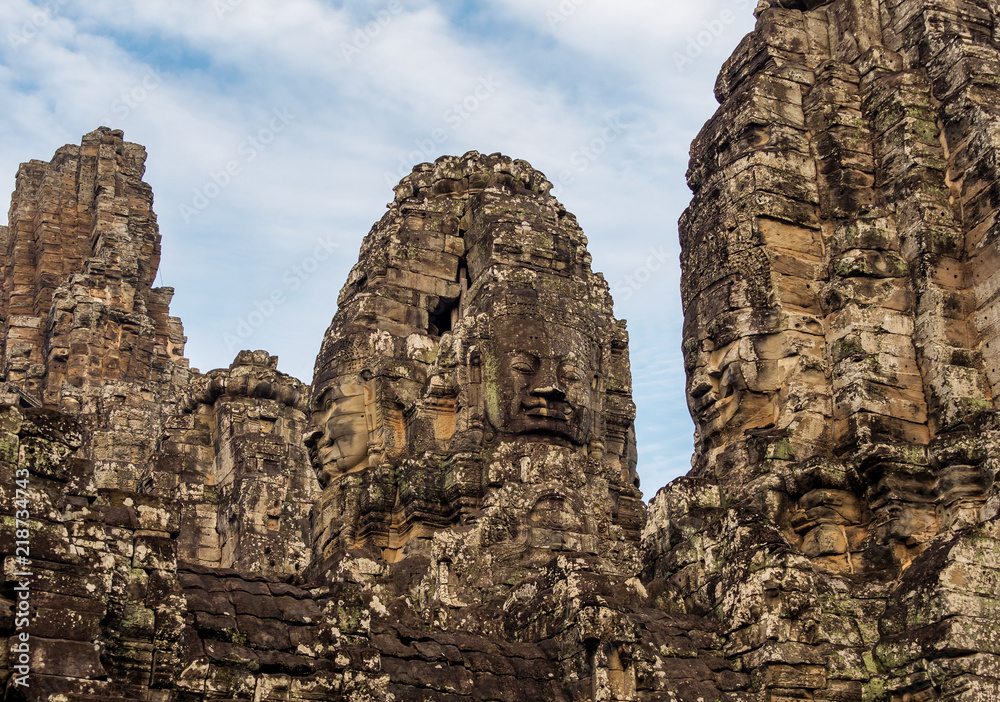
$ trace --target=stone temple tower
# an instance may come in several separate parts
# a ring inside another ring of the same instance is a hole
[[[4,700],[468,702],[715,702],[982,702],[1000,699],[1000,367],[1000,257],[1000,7],[992,0],[761,0],[755,27],[725,64],[715,86],[720,108],[693,143],[688,179],[694,196],[680,223],[687,400],[696,428],[692,471],[660,489],[647,508],[638,491],[628,339],[576,221],[551,194],[548,180],[524,161],[473,152],[420,165],[400,183],[387,212],[364,239],[308,384],[281,373],[267,351],[241,351],[229,367],[202,373],[187,367],[181,321],[169,315],[170,288],[154,288],[160,241],[141,148],[107,127],[20,169],[7,228],[0,227],[0,677]]]
[[[695,194],[680,223],[688,402],[697,430],[692,474],[668,486],[653,502],[651,522],[670,552],[654,570],[679,586],[679,595],[721,613],[748,660],[756,660],[763,699],[991,699],[997,695],[996,675],[958,663],[993,649],[987,629],[998,550],[997,456],[1000,451],[997,373],[997,201],[998,7],[990,2],[838,0],[765,0],[757,6],[758,23],[723,67],[714,88],[721,107],[692,144],[688,181]],[[878,626],[871,631],[836,632],[826,622],[850,610]],[[701,555],[697,569],[678,563],[678,537]],[[691,541],[681,535],[693,516],[716,524]],[[867,655],[873,665],[839,667],[831,657]],[[792,674],[787,656],[765,653],[793,646],[802,652]]]
[[[497,548],[510,565],[540,549],[583,551],[616,561],[634,558],[644,515],[635,473],[634,411],[624,323],[614,320],[607,283],[591,271],[585,238],[575,219],[549,193],[550,183],[526,162],[472,152],[423,166],[398,185],[394,202],[362,243],[361,256],[340,295],[338,311],[324,339],[312,386],[312,432],[307,440],[324,491],[313,521],[317,563],[342,548],[361,547],[390,562],[430,550],[433,535],[441,529],[475,523],[479,548]]]

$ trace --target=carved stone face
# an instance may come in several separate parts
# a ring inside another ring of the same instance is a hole
[[[583,531],[582,520],[577,517],[566,500],[558,496],[550,495],[539,499],[529,514],[528,523],[533,527],[539,527],[559,531]]]
[[[726,431],[742,434],[745,429],[766,427],[774,423],[777,416],[776,395],[785,376],[779,360],[761,358],[752,338],[744,337],[717,347],[712,339],[704,340],[697,353],[693,371],[690,375],[689,398],[692,415],[705,441],[711,445],[715,445],[714,437]]]
[[[490,422],[501,434],[532,435],[554,439],[558,443],[585,444],[589,437],[593,413],[597,408],[594,380],[597,367],[596,344],[584,334],[573,329],[532,318],[505,317],[495,325],[494,340],[484,357],[486,373],[486,413]]]
[[[329,386],[320,397],[312,419],[314,431],[308,442],[313,461],[319,471],[319,477],[324,484],[334,476],[363,468],[368,465],[368,429],[365,414],[365,400],[364,387],[360,381],[349,380]]]
[[[692,413],[704,433],[710,433],[721,429],[732,419],[739,407],[741,394],[746,388],[739,357],[739,343],[735,342],[717,349],[709,342],[710,350],[702,350],[699,354],[699,360],[692,378],[689,394],[692,406]]]

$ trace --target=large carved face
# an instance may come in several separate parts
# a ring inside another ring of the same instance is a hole
[[[692,376],[689,393],[692,413],[704,433],[714,433],[729,423],[739,408],[742,394],[747,388],[742,372],[742,364],[739,358],[739,342],[734,342],[717,349],[711,340],[707,340],[700,350],[695,372]]]
[[[329,386],[317,400],[312,420],[313,432],[308,442],[313,461],[319,472],[320,479],[324,484],[334,476],[363,468],[368,465],[368,428],[365,413],[365,396],[363,384],[358,380],[345,380]]]
[[[597,369],[597,347],[593,340],[577,330],[529,317],[504,317],[494,325],[493,339],[484,352],[486,376],[486,414],[493,427],[503,434],[532,435],[575,445],[587,443],[597,402],[594,388]]]
[[[689,399],[692,415],[704,440],[711,444],[718,435],[731,431],[741,435],[747,428],[761,428],[773,425],[777,418],[776,396],[785,375],[781,359],[767,358],[758,347],[767,344],[768,338],[743,337],[720,344],[710,338],[700,342],[689,378]]]

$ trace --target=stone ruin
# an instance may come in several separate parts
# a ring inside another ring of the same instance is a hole
[[[322,344],[311,386],[281,373],[265,351],[242,351],[230,367],[203,374],[187,367],[181,321],[169,315],[170,288],[152,288],[161,245],[141,148],[106,127],[19,171],[7,228],[0,228],[0,431],[3,571],[0,663],[6,700],[194,702],[198,700],[598,700],[907,702],[1000,700],[1000,414],[1000,254],[1000,7],[982,0],[761,0],[757,26],[725,64],[715,88],[721,107],[693,144],[688,180],[695,195],[680,224],[687,398],[696,429],[692,472],[662,488],[647,507],[638,489],[627,335],[575,219],[549,193],[551,184],[526,162],[472,152],[419,166],[397,186],[390,209],[366,237]]]

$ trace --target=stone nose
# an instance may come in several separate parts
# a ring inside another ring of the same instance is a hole
[[[316,429],[312,429],[304,432],[303,438],[305,445],[309,448],[315,448],[319,443],[322,438],[323,434],[322,430]]]
[[[565,400],[566,395],[559,381],[558,366],[552,359],[544,359],[540,364],[533,378],[529,393],[532,397],[555,401]]]
[[[547,385],[535,387],[529,392],[533,396],[543,398],[549,400],[554,400],[559,401],[564,400],[566,396],[564,391],[555,384],[547,384]]]
[[[699,373],[693,378],[690,391],[690,394],[693,399],[697,399],[703,396],[714,388],[714,385],[711,378],[706,373]]]

